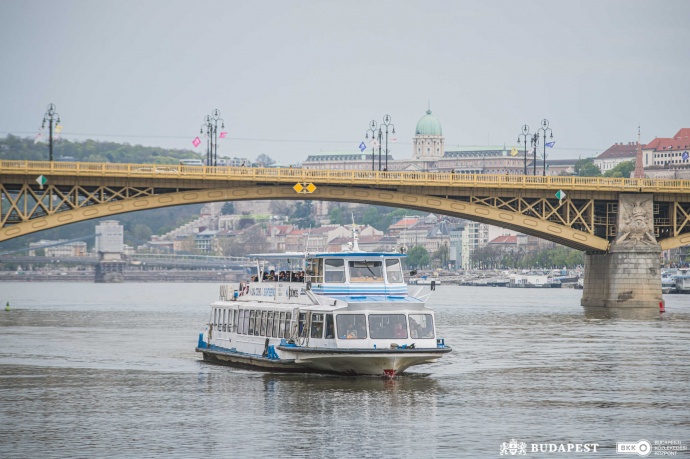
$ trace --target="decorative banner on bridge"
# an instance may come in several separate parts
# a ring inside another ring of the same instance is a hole
[[[201,142],[201,141],[198,136],[192,141],[192,142],[195,148],[199,146]]]
[[[515,156],[517,156],[518,152],[517,148],[513,148],[510,152],[510,155],[514,157]]]
[[[226,138],[227,134],[227,133],[228,132],[225,131],[221,132],[219,136],[221,139]]]
[[[364,152],[365,149],[366,151],[366,146],[364,142],[362,141],[359,146],[360,151],[363,152]]]
[[[555,144],[555,141],[551,141],[553,142],[549,142],[544,145],[547,147],[553,148]]]

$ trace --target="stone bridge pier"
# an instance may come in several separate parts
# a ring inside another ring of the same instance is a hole
[[[654,235],[653,194],[621,194],[619,200],[617,231],[617,238],[611,245],[608,254],[585,254],[585,274],[583,296],[580,304],[588,311],[610,311],[615,315],[628,312],[633,315],[647,315],[659,312],[660,304],[664,302],[662,295],[659,258],[661,253],[661,248]]]

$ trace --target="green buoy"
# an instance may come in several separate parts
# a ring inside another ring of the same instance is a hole
[[[9,301],[7,301],[5,309],[5,311],[8,311],[9,313],[10,309],[10,305]]]

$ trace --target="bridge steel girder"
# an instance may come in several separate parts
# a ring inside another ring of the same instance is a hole
[[[577,249],[592,252],[606,252],[610,246],[608,240],[546,219],[521,213],[519,206],[535,206],[522,199],[516,198],[517,210],[510,210],[511,200],[493,197],[466,195],[467,201],[461,201],[458,196],[450,196],[446,187],[436,190],[404,189],[400,191],[361,187],[319,185],[313,194],[296,193],[290,185],[277,185],[265,186],[261,184],[235,183],[231,186],[201,189],[189,183],[190,189],[164,191],[150,187],[132,187],[132,192],[119,190],[115,187],[99,187],[96,191],[88,192],[87,205],[59,211],[46,204],[41,196],[32,191],[37,201],[36,208],[40,207],[48,214],[10,225],[5,220],[0,230],[0,242],[39,231],[87,220],[141,210],[189,204],[223,201],[280,199],[285,200],[316,200],[354,202],[414,209],[470,219],[518,231]],[[542,202],[539,208],[553,215],[554,206]],[[103,197],[106,189],[112,201],[99,201],[99,196]],[[69,200],[63,200],[61,207],[70,206]],[[570,201],[565,201],[569,213],[571,208]],[[14,202],[16,212],[20,210],[18,205]],[[580,218],[584,210],[579,210]]]

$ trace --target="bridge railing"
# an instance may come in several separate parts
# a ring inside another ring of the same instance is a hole
[[[258,181],[265,179],[285,183],[308,182],[342,184],[346,183],[439,186],[480,187],[550,189],[628,190],[632,191],[690,193],[690,180],[668,179],[633,179],[601,177],[557,176],[531,176],[502,174],[465,174],[449,172],[340,170],[329,170],[294,168],[263,168],[220,166],[189,166],[170,164],[141,164],[37,161],[21,160],[0,160],[0,174],[14,173],[28,175],[50,174],[55,175],[160,178],[176,178],[183,177],[188,179]]]

